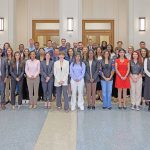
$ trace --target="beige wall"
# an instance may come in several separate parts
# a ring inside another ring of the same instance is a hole
[[[100,20],[105,19],[109,20],[110,19],[114,19],[115,21],[115,44],[116,42],[116,41],[121,40],[124,42],[124,47],[126,48],[128,45],[128,0],[83,0],[83,19],[95,19]]]
[[[130,11],[129,20],[129,41],[131,45],[134,45],[135,49],[138,49],[139,47],[139,42],[141,41],[145,41],[148,49],[150,49],[150,40],[149,42],[150,36],[150,12],[149,14],[150,10],[149,12],[150,1],[148,0],[130,0],[129,7],[130,5],[129,13]],[[146,31],[144,32],[140,32],[139,29],[139,17],[146,17]]]
[[[15,6],[15,0],[0,0],[0,17],[4,17],[4,31],[0,31],[0,48],[2,48],[4,43],[7,42],[9,42],[12,46],[13,48],[14,46],[15,40],[14,36],[15,37],[15,11],[14,12]]]
[[[37,19],[41,20],[48,19],[46,20],[55,19],[59,20],[59,8],[58,1],[60,0],[16,0],[16,40],[17,46],[19,43],[23,43],[27,48],[28,43],[28,39],[32,37],[32,20]]]
[[[55,19],[60,20],[58,19],[62,16],[59,14],[59,0],[16,0],[16,44],[17,46],[20,42],[21,43],[25,44],[26,47],[28,43],[28,39],[32,37],[32,19]],[[125,49],[128,45],[128,0],[83,0],[82,9],[83,7],[82,13],[83,19],[99,19],[97,20],[104,19],[114,19],[115,21],[115,42],[119,40],[123,40]]]

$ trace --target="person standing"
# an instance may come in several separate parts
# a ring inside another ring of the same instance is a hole
[[[53,66],[54,68],[54,63],[55,62],[51,61],[51,57],[50,52],[47,52],[45,55],[45,60],[41,62],[41,80],[43,89],[45,104],[45,108],[46,108],[50,109],[51,107],[51,103],[50,103],[52,99],[53,85],[54,79],[53,75],[54,73]]]
[[[57,108],[59,111],[62,107],[61,99],[62,95],[62,91],[63,92],[64,102],[64,109],[67,113],[69,110],[69,104],[68,91],[67,93],[68,87],[68,83],[69,67],[69,61],[68,61],[64,59],[65,57],[65,52],[63,51],[62,50],[59,54],[59,60],[54,63],[54,74],[55,80],[54,84],[56,88],[56,102]]]
[[[99,81],[98,79],[96,90],[98,97],[97,96],[96,100],[101,100],[102,102],[102,94],[101,81],[100,82],[101,79],[99,75]],[[100,68],[100,64],[102,59],[102,51],[101,47],[98,47],[95,53],[96,53],[96,58],[98,62],[98,68]]]
[[[53,57],[54,48],[52,46],[52,42],[53,41],[49,40],[47,42],[47,46],[48,47],[44,48],[45,53],[50,52],[51,57]]]
[[[120,49],[119,51],[119,55],[118,60],[117,58],[115,63],[116,77],[115,86],[118,90],[118,93],[119,107],[117,108],[122,109],[122,108],[125,109],[127,108],[126,105],[127,89],[131,88],[130,87],[129,73],[130,71],[130,63],[128,59],[127,59],[125,55],[125,51],[124,49]],[[122,94],[123,91],[123,96]],[[122,106],[123,103],[123,108]]]
[[[30,104],[29,108],[32,109],[32,108],[36,109],[37,107],[38,92],[39,86],[39,82],[40,66],[40,61],[36,59],[36,55],[35,51],[31,51],[33,52],[30,52],[30,59],[26,61],[25,70],[25,72],[27,76],[27,83],[29,92]],[[34,96],[33,94],[34,91]]]
[[[149,51],[148,58],[145,58],[144,65],[145,79],[144,95],[144,99],[147,103],[148,101],[149,108],[148,106],[148,111],[150,111],[150,92],[149,88],[150,82],[150,53]]]
[[[140,110],[140,106],[139,108],[141,102],[142,88],[142,79],[143,71],[143,67],[140,55],[138,51],[134,51],[131,56],[130,69],[130,81],[131,85],[130,92],[131,100],[132,108],[130,109],[134,110],[136,107],[137,112],[138,111]]]
[[[10,73],[10,63],[13,57],[13,49],[12,48],[8,48],[6,52],[6,56],[5,57],[7,61],[8,67],[8,76],[6,82],[5,95],[6,103],[7,105],[10,101],[10,91],[11,87],[10,78],[11,74]]]
[[[84,79],[86,66],[85,65],[82,61],[82,59],[80,53],[76,53],[74,62],[71,63],[70,68],[71,85],[72,94],[71,101],[71,109],[73,112],[76,108],[76,101],[77,91],[78,93],[78,107],[81,109],[79,110],[84,110],[84,100],[83,96],[84,88]]]
[[[85,79],[87,91],[86,90],[88,102],[88,109],[92,109],[95,110],[95,106],[96,94],[96,86],[98,79],[99,81],[99,76],[98,76],[99,74],[98,61],[95,59],[94,50],[89,50],[88,55],[88,59],[85,63],[86,66]]]
[[[19,92],[18,101],[18,109],[20,109],[20,107],[22,104],[22,89],[23,85],[24,71],[25,67],[21,57],[21,55],[18,51],[14,53],[14,59],[11,61],[10,66],[11,82],[11,99],[12,109],[15,109],[15,91],[17,84],[18,86],[18,94]]]
[[[102,89],[103,103],[103,109],[110,109],[111,111],[112,107],[111,102],[112,91],[113,81],[113,77],[115,70],[115,64],[113,59],[111,59],[111,53],[107,50],[105,50],[103,54],[103,58],[100,64],[100,68],[101,82]]]
[[[2,57],[2,50],[0,47],[0,84],[1,98],[1,106],[2,110],[5,110],[6,108],[5,103],[6,105],[5,98],[5,91],[6,83],[8,75],[8,67],[6,59]]]

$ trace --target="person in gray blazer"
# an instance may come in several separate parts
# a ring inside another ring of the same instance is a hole
[[[23,81],[25,69],[25,67],[24,63],[21,58],[21,53],[20,55],[19,51],[18,51],[14,53],[14,59],[10,62],[10,66],[11,82],[11,99],[12,109],[15,109],[15,95],[16,85],[18,85],[18,91],[19,89],[18,94],[19,92],[18,101],[18,109],[20,109],[20,107],[22,104],[22,95],[23,95],[22,93]]]
[[[88,107],[88,109],[92,109],[95,110],[95,106],[96,94],[96,85],[99,80],[99,74],[98,61],[95,59],[94,52],[93,50],[89,50],[88,54],[88,58],[85,62],[86,68],[85,76],[85,80],[87,91]]]
[[[50,102],[52,98],[53,86],[54,79],[53,75],[54,73],[53,66],[54,68],[54,63],[55,62],[51,61],[51,57],[50,52],[47,52],[45,55],[45,60],[41,62],[40,68],[41,76],[41,80],[43,89],[45,104],[45,108],[51,109],[49,108],[51,108],[51,104]]]
[[[2,110],[5,110],[6,109],[5,104],[5,92],[6,82],[8,75],[8,65],[6,59],[2,57],[2,49],[0,49],[0,83],[1,97],[1,106]]]

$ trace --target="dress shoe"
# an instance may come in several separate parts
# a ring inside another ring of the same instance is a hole
[[[88,105],[87,109],[90,110],[92,107]]]
[[[95,110],[95,106],[92,106],[92,110]]]
[[[18,111],[21,107],[21,105],[18,105]]]
[[[106,109],[106,107],[103,107],[103,109]]]
[[[37,105],[35,105],[34,104],[33,109],[36,109],[37,107]]]
[[[121,110],[123,108],[121,106],[117,106],[119,107],[117,108]]]
[[[12,105],[12,109],[15,110],[15,105]]]
[[[32,109],[33,107],[33,105],[29,105],[29,109]]]
[[[128,108],[125,106],[123,106],[123,109],[126,110]]]
[[[6,108],[6,106],[5,105],[1,105],[2,110],[5,110]]]

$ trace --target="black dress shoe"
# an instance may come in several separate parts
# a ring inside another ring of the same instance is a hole
[[[150,107],[148,107],[148,111],[150,112]]]
[[[118,109],[122,109],[122,107],[118,106]]]
[[[93,107],[89,106],[86,108],[90,110],[90,109]]]
[[[103,107],[103,109],[106,109],[106,107]]]
[[[125,110],[128,108],[126,106],[122,108]]]
[[[107,109],[111,110],[113,108],[111,107]]]
[[[92,106],[92,110],[95,110],[95,106]]]

